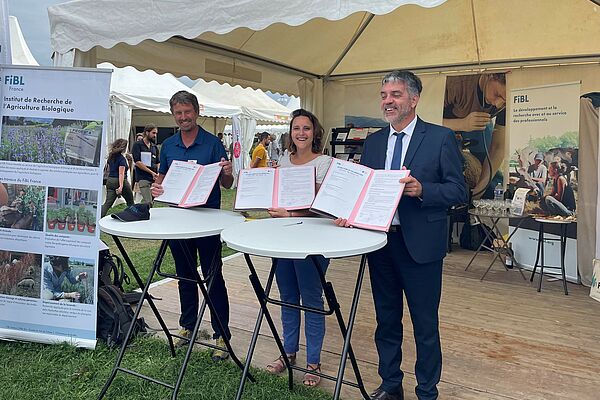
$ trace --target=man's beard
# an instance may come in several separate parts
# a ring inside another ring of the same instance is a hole
[[[409,116],[411,112],[411,108],[407,108],[401,107],[398,111],[398,115],[392,118],[387,118],[384,112],[384,117],[383,115],[384,120],[392,125],[394,125],[402,122]]]
[[[156,136],[152,137],[150,137],[148,136],[147,138],[150,143],[156,144]]]

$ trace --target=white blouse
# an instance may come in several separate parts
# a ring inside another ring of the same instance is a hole
[[[316,172],[316,183],[321,184],[332,161],[332,157],[325,155],[320,155],[314,159],[302,165],[303,166],[315,166]],[[280,167],[292,167],[299,166],[301,165],[293,164],[290,160],[290,154],[287,150],[280,159],[279,162]]]

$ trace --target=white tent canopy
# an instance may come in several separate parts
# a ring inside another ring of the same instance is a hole
[[[264,92],[250,88],[244,88],[237,86],[233,87],[226,83],[220,84],[214,81],[208,82],[201,79],[191,88],[194,92],[209,100],[219,101],[221,103],[241,108],[245,116],[252,117],[257,120],[270,121],[288,121],[290,110],[269,97]]]
[[[113,70],[110,92],[113,98],[129,105],[134,109],[143,109],[166,113],[170,113],[169,100],[174,93],[183,90],[196,93],[200,105],[201,115],[212,117],[230,118],[243,113],[241,107],[216,101],[211,97],[206,96],[201,92],[193,91],[170,74],[161,75],[151,70],[140,72],[131,67],[117,68],[108,63],[100,63],[97,68],[107,68]]]
[[[52,46],[59,56],[73,49],[83,52],[68,58],[77,65],[85,62],[79,56],[110,62],[117,66],[130,65],[142,70],[150,68],[162,72],[235,84],[301,96],[312,106],[309,96],[316,87],[318,109],[320,81],[345,79],[400,68],[420,69],[485,68],[506,64],[557,63],[567,60],[598,60],[599,52],[600,23],[596,5],[588,0],[555,1],[541,0],[491,2],[487,0],[338,0],[284,0],[246,0],[216,1],[172,0],[168,2],[152,0],[80,0],[49,7]],[[143,9],[144,19],[138,18]]]
[[[32,54],[24,38],[18,22],[17,18],[13,16],[9,16],[10,41],[12,58],[12,63],[18,65],[39,65],[38,63]]]
[[[441,122],[441,106],[425,101],[432,92],[443,95],[445,77],[440,73],[473,72],[511,69],[513,82],[526,78],[529,86],[581,79],[583,91],[598,91],[600,52],[600,14],[596,0],[506,0],[502,1],[476,0],[244,0],[217,1],[173,0],[166,2],[154,0],[79,0],[49,7],[51,38],[56,65],[95,66],[97,61],[108,61],[118,66],[130,65],[140,70],[147,69],[260,89],[300,96],[304,107],[316,113],[326,129],[343,124],[351,101],[368,115],[377,103],[376,94],[365,102],[365,93],[371,94],[378,89],[366,87],[388,71],[405,67],[420,73],[426,88],[419,104],[419,113],[433,122]]]
[[[170,113],[169,98],[176,92],[184,90],[194,93],[198,98],[201,116],[216,118],[231,118],[235,117],[248,120],[287,121],[290,110],[268,97],[265,93],[248,88],[233,87],[215,82],[208,83],[201,80],[191,89],[182,83],[170,74],[159,74],[151,70],[140,72],[131,67],[117,68],[109,63],[102,63],[97,66],[113,70],[110,92],[111,122],[109,129],[108,139],[109,143],[118,138],[128,138],[130,129],[133,110],[146,110],[164,113]],[[251,146],[254,135],[253,128],[254,124],[241,124],[249,127],[248,132],[242,131],[242,138],[247,146]],[[250,162],[246,158],[243,162]]]

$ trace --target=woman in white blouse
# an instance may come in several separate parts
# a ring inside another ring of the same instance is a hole
[[[317,192],[324,178],[332,159],[328,156],[322,154],[324,131],[317,118],[311,113],[303,109],[297,109],[291,115],[292,119],[290,123],[290,140],[288,148],[279,161],[279,167],[288,167],[314,165],[316,170],[316,188]],[[324,307],[322,292],[322,288],[318,273],[311,259],[298,260],[294,259],[277,259],[276,279],[282,301],[320,309]],[[320,356],[325,332],[325,322],[324,315],[309,312],[305,312],[305,330],[307,354],[307,370],[321,372]],[[299,342],[301,311],[282,306],[281,316],[283,331],[283,344],[288,358],[293,365],[296,360],[296,354],[299,349]],[[288,211],[282,208],[272,208],[267,211],[273,218],[313,216],[308,210]],[[280,357],[267,365],[267,371],[276,374],[285,370],[284,358]],[[307,386],[317,386],[320,382],[320,376],[306,372],[302,383]],[[324,273],[329,265],[329,260],[319,255],[316,260]]]

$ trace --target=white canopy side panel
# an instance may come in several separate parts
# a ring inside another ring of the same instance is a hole
[[[19,23],[16,17],[12,16],[9,16],[10,42],[10,46],[12,57],[12,63],[20,65],[39,65],[30,50],[21,31]]]
[[[212,0],[200,2],[196,0],[171,0],[167,2],[158,0],[78,0],[71,2],[50,6],[48,10],[50,21],[52,46],[58,53],[64,53],[74,48],[86,51],[97,45],[108,49],[121,42],[136,44],[147,39],[162,42],[174,36],[182,36],[186,38],[194,38],[205,32],[226,33],[240,27],[247,27],[253,30],[260,30],[275,23],[283,23],[294,27],[314,18],[324,18],[330,20],[339,20],[359,11],[366,11],[376,15],[388,13],[404,4],[415,4],[427,7],[435,7],[446,0],[252,0],[234,0],[226,1]]]

